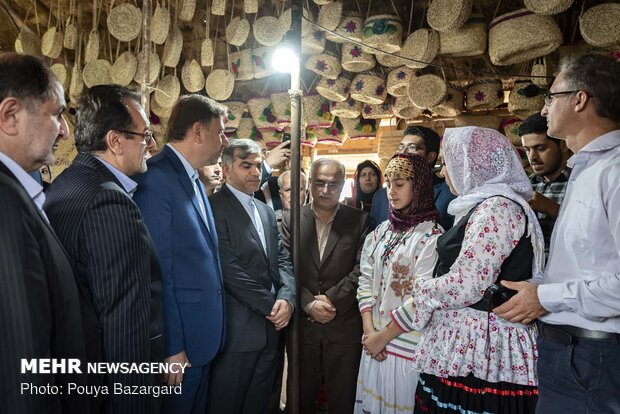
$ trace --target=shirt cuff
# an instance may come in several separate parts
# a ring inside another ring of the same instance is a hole
[[[553,313],[568,310],[571,308],[566,304],[566,300],[564,297],[564,285],[560,283],[553,283],[551,284],[542,284],[538,286],[537,291],[538,299],[541,305],[548,311]]]

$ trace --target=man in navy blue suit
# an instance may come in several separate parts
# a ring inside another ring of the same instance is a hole
[[[148,160],[148,172],[135,178],[139,185],[134,199],[140,208],[158,251],[162,270],[162,308],[164,323],[166,362],[190,363],[183,373],[171,373],[166,380],[169,385],[182,384],[182,394],[163,397],[163,412],[179,414],[186,413],[205,413],[210,363],[223,346],[225,333],[223,287],[216,229],[208,199],[197,172],[198,168],[216,163],[222,151],[229,144],[223,132],[226,108],[212,100],[200,95],[182,96],[173,108],[167,129],[168,142],[160,153]]]

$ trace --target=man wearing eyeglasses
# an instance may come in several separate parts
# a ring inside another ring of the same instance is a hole
[[[362,322],[356,298],[361,250],[368,231],[369,219],[367,212],[338,203],[345,179],[345,166],[338,161],[330,159],[317,159],[312,164],[310,177],[311,203],[300,208],[300,267],[296,269],[297,279],[301,286],[300,305],[304,315],[298,322],[300,327],[301,413],[314,414],[317,410],[316,403],[323,377],[328,400],[330,413],[353,413],[361,350]],[[282,229],[284,245],[290,247],[290,218],[287,214],[283,220]]]
[[[547,119],[548,135],[563,140],[574,154],[566,163],[573,169],[552,235],[550,255],[546,270],[529,282],[501,282],[508,287],[519,291],[517,295],[493,311],[501,317],[515,323],[530,323],[538,318],[538,363],[539,393],[537,413],[616,413],[620,411],[620,336],[620,63],[613,58],[601,55],[585,55],[564,66],[552,84],[541,113]]]
[[[75,143],[78,153],[71,165],[56,178],[47,191],[45,211],[69,255],[74,272],[89,294],[88,306],[92,306],[99,320],[88,328],[99,334],[102,342],[90,345],[99,352],[103,362],[159,362],[163,360],[163,343],[160,305],[161,275],[157,253],[140,211],[132,199],[138,184],[128,177],[146,170],[147,152],[156,146],[145,111],[140,105],[140,95],[123,87],[113,85],[95,86],[81,95],[77,105]],[[103,413],[150,413],[155,400],[146,395],[124,395],[111,392],[103,397]],[[161,378],[146,374],[131,374],[109,373],[103,382],[113,391],[114,383],[121,383],[125,386],[160,385]]]
[[[422,126],[410,126],[404,130],[403,137],[398,148],[398,153],[416,154],[425,158],[429,164],[429,168],[434,168],[440,149],[440,137],[436,132],[429,128]],[[434,173],[433,178],[435,205],[440,214],[441,224],[446,231],[453,226],[454,217],[447,212],[448,205],[456,196],[452,194],[444,178]],[[370,229],[371,231],[388,218],[388,201],[386,188],[382,188],[377,191],[373,197],[372,206],[370,213]]]

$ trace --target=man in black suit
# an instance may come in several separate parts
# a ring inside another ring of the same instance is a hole
[[[102,335],[103,361],[108,362],[155,362],[163,360],[162,348],[163,344],[160,309],[161,276],[159,264],[154,246],[141,214],[132,197],[137,185],[129,176],[146,171],[147,152],[156,146],[144,109],[140,106],[140,94],[112,84],[92,88],[80,97],[77,108],[75,142],[78,154],[71,165],[54,181],[47,191],[46,212],[61,241],[67,250],[75,273],[79,280],[87,286],[93,306],[97,314]],[[125,395],[112,393],[104,397],[103,408],[106,413],[149,413],[154,402],[146,395]],[[105,381],[111,391],[114,383],[126,385],[154,385],[156,377],[148,374],[118,374],[108,374]]]
[[[67,381],[85,384],[86,377],[82,375],[69,376],[52,373],[21,373],[20,359],[49,358],[79,358],[85,370],[86,345],[78,288],[65,252],[48,222],[42,208],[45,198],[42,187],[27,173],[54,161],[53,149],[60,139],[66,139],[69,134],[67,124],[63,114],[66,104],[62,87],[48,67],[38,58],[3,52],[0,56],[0,203],[2,207],[0,218],[0,331],[2,335],[0,342],[0,413],[89,413],[86,398],[67,394],[33,394],[31,386],[22,393],[21,384],[63,386],[66,391]]]
[[[226,299],[227,339],[223,351],[212,363],[207,412],[215,414],[228,413],[265,413],[270,396],[282,347],[278,347],[281,330],[287,326],[293,312],[295,300],[295,283],[289,256],[285,248],[281,244],[273,211],[263,203],[254,199],[253,195],[260,183],[262,157],[260,147],[252,140],[236,139],[222,152],[223,172],[227,183],[210,198],[220,243],[220,252]]]

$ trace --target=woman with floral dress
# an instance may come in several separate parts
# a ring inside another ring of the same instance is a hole
[[[391,159],[386,168],[385,177],[388,184],[389,218],[366,237],[360,262],[360,275],[357,296],[363,320],[364,332],[363,343],[367,351],[361,359],[355,408],[355,413],[412,413],[414,406],[414,393],[418,375],[413,371],[411,360],[416,343],[420,340],[420,334],[414,331],[406,332],[399,330],[386,341],[386,336],[393,327],[390,312],[410,299],[415,279],[419,277],[430,277],[437,261],[436,242],[442,231],[437,222],[439,216],[434,204],[434,195],[431,170],[425,158],[412,154],[397,154]],[[380,341],[380,347],[374,352],[368,351],[367,345],[374,349]]]
[[[498,304],[499,295],[491,293],[501,280],[525,280],[537,275],[544,265],[544,241],[536,216],[528,204],[532,190],[517,153],[507,138],[493,130],[476,127],[446,129],[443,144],[446,181],[458,197],[449,204],[448,213],[455,215],[455,226],[439,238],[437,245],[439,258],[434,277],[414,282],[412,302],[394,312],[394,318],[404,330],[425,330],[424,338],[418,345],[413,360],[414,369],[421,372],[415,396],[415,413],[465,413],[469,414],[510,413],[534,413],[538,392],[535,366],[537,355],[534,326],[506,322],[491,312]]]

